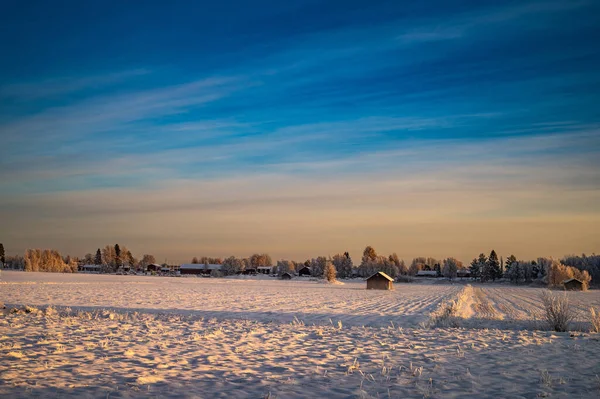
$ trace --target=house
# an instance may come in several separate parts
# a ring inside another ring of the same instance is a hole
[[[290,280],[292,279],[292,275],[291,274],[286,272],[287,273],[284,273],[279,277],[283,280]]]
[[[221,264],[182,264],[180,267],[180,275],[208,275],[214,270],[219,271],[223,268]]]
[[[577,279],[573,278],[572,278],[562,282],[563,285],[566,291],[582,291],[583,289],[583,282]]]
[[[438,277],[438,272],[434,270],[419,270],[416,275],[418,277]]]
[[[393,290],[393,279],[389,276],[382,272],[378,272],[371,276],[366,279],[367,283],[367,290],[373,289],[384,290]]]
[[[258,266],[256,270],[258,274],[264,274],[268,275],[269,274],[273,274],[273,267],[271,266]]]
[[[298,274],[300,277],[305,276],[311,276],[312,274],[312,270],[311,268],[307,266],[304,266],[298,270]]]
[[[83,264],[82,270],[83,272],[88,273],[98,273],[101,271],[102,265],[88,264],[84,265]]]
[[[154,263],[147,265],[147,271],[151,272],[153,271],[155,272],[160,271],[160,270],[162,266],[158,264]]]
[[[462,278],[467,278],[471,277],[471,273],[469,269],[461,269],[457,270],[457,277]]]

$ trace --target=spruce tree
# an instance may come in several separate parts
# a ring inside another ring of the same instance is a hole
[[[515,264],[517,261],[516,257],[513,255],[511,255],[506,259],[505,264],[505,269],[507,273],[514,262]]]
[[[102,263],[102,256],[100,248],[98,248],[95,256],[94,263],[96,265],[101,265]]]
[[[4,247],[2,243],[0,243],[0,261],[3,265],[5,262],[5,251]]]
[[[121,265],[121,259],[120,254],[121,256],[121,250],[119,244],[115,244],[115,248],[114,246],[115,252],[115,268],[117,268],[118,269]]]
[[[488,258],[487,263],[486,271],[487,273],[487,279],[491,279],[494,280],[498,278],[501,278],[501,274],[500,265],[497,254],[496,254],[495,250],[492,250]]]

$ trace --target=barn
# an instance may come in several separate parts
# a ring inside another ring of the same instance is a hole
[[[156,272],[160,270],[162,266],[158,264],[154,263],[147,265],[147,271],[151,272],[154,271]]]
[[[182,264],[180,267],[180,275],[209,275],[214,270],[220,271],[223,265],[220,264]]]
[[[300,277],[305,276],[311,276],[312,272],[311,268],[307,266],[303,266],[302,268],[298,270],[298,274]]]
[[[582,291],[583,289],[583,282],[577,279],[573,278],[563,281],[563,283],[565,290],[570,291]]]
[[[258,266],[256,270],[258,274],[263,274],[268,275],[273,273],[273,267],[271,266]]]
[[[286,272],[287,273],[283,273],[280,278],[283,280],[290,280],[292,279],[292,275],[291,274]]]
[[[367,290],[373,289],[382,290],[393,290],[393,279],[383,272],[379,272],[367,278]]]

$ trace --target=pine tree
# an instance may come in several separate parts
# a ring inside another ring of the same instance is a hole
[[[0,243],[0,261],[3,265],[5,262],[5,251],[4,247],[2,243]]]
[[[326,281],[331,282],[332,282],[336,281],[336,276],[337,274],[336,269],[332,262],[328,260],[325,265],[323,274],[323,278],[328,280]]]
[[[121,250],[119,244],[115,244],[114,251],[115,249],[115,267],[118,269],[121,265]]]
[[[493,249],[488,257],[486,271],[487,275],[486,276],[486,280],[490,279],[494,281],[495,279],[503,277],[501,275],[500,264],[496,253]]]
[[[94,263],[96,265],[101,265],[102,263],[102,256],[100,248],[98,248],[95,256]]]
[[[505,271],[508,272],[513,264],[517,262],[517,260],[515,256],[513,255],[511,255],[506,259],[505,264]]]

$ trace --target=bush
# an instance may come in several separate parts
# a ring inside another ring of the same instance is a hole
[[[591,306],[590,310],[591,328],[592,332],[600,333],[600,311],[598,311],[592,307]]]
[[[574,313],[570,306],[569,300],[567,294],[556,295],[547,290],[542,293],[541,298],[544,308],[544,313],[543,315],[549,327],[555,331],[560,332],[568,331],[569,326],[574,318]]]

